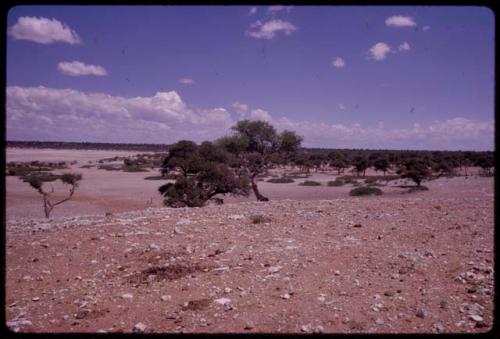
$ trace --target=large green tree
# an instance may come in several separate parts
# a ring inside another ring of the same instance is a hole
[[[249,192],[249,183],[247,177],[238,175],[230,166],[230,155],[227,151],[208,141],[204,142],[199,146],[192,141],[182,140],[172,146],[163,162],[162,175],[166,176],[175,177],[175,183],[170,182],[159,187],[159,192],[165,197],[164,204],[173,207],[201,207],[208,201],[219,203],[224,202],[220,196],[226,194],[247,196]]]
[[[269,199],[260,193],[256,181],[256,177],[260,174],[268,170],[276,161],[276,159],[287,159],[287,161],[291,161],[299,150],[303,138],[299,136],[294,132],[286,130],[280,133],[269,123],[265,121],[258,121],[242,120],[232,127],[234,134],[230,136],[219,139],[218,144],[233,155],[231,166],[238,169],[238,170],[247,174],[250,180],[252,189],[258,201],[268,201]]]

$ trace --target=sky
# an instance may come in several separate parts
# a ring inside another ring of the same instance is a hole
[[[342,148],[461,150],[494,150],[494,14],[485,7],[382,6],[15,6],[8,13],[7,45],[6,140],[75,141],[125,143],[172,143],[184,138],[200,142],[231,134],[231,126],[244,119],[269,121],[278,131],[292,130],[303,137],[305,147]]]

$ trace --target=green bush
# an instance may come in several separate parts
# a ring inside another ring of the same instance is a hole
[[[113,165],[100,165],[96,168],[99,169],[101,169],[109,171],[119,171],[123,168]]]
[[[372,184],[376,183],[377,179],[376,177],[370,177],[364,180],[365,184]]]
[[[357,196],[376,195],[381,195],[382,193],[383,192],[379,189],[374,187],[370,187],[362,186],[363,187],[358,187],[351,190],[350,193],[351,196]]]
[[[287,177],[283,177],[279,178],[272,178],[268,180],[267,181],[267,182],[274,183],[292,183],[295,181],[291,178]]]
[[[41,182],[52,182],[61,177],[52,173],[45,173],[37,174],[31,173],[26,175],[18,177],[24,182],[28,183],[34,180],[37,180]]]
[[[344,181],[340,179],[336,179],[335,181],[328,181],[327,185],[330,186],[337,187],[346,185]]]
[[[126,165],[121,169],[125,172],[148,172],[148,170],[138,165],[132,165],[128,166]]]
[[[307,180],[303,182],[298,185],[305,186],[321,186],[321,183],[319,182]]]

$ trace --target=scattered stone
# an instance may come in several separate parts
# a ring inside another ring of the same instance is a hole
[[[375,322],[376,325],[383,325],[385,323],[384,320],[380,319],[376,319]]]
[[[244,215],[240,215],[236,214],[234,215],[230,215],[229,214],[228,219],[235,220],[240,220],[245,218]]]
[[[145,330],[147,326],[145,324],[141,323],[138,323],[134,325],[133,330],[132,328],[133,333],[144,333]]]
[[[127,293],[120,296],[124,299],[133,299],[133,294],[129,293]]]
[[[361,228],[363,226],[361,224],[357,223],[358,224],[354,224],[353,227],[357,228]]]
[[[437,323],[433,325],[433,327],[436,332],[436,333],[440,333],[444,332],[445,328],[443,324],[441,323]]]
[[[162,297],[161,295],[161,300],[164,301],[169,301],[171,300],[171,296],[169,295],[163,295]]]
[[[483,317],[480,316],[475,314],[471,314],[470,316],[469,314],[469,319],[470,319],[476,322],[481,322],[483,321]]]
[[[336,270],[334,271],[334,275],[338,276],[339,274],[340,276],[340,271]]]
[[[174,230],[174,234],[181,235],[179,234],[184,234],[184,232],[182,232],[179,228],[175,227]]]
[[[426,314],[425,310],[423,309],[418,309],[416,312],[416,316],[420,318],[425,318]]]
[[[280,298],[285,299],[290,299],[290,294],[286,293],[280,296],[282,297]]]
[[[271,266],[270,268],[269,266],[268,272],[271,273],[275,273],[279,272],[282,268],[282,266]]]
[[[225,293],[229,293],[233,290],[231,288],[227,287],[225,288],[224,289],[224,290]]]
[[[32,301],[36,301],[35,302],[40,300],[40,298],[38,297],[34,297],[33,296]]]
[[[231,303],[231,299],[227,298],[222,298],[214,300],[214,302],[222,305],[229,305]]]
[[[385,291],[384,293],[384,297],[385,296],[391,297],[394,296],[394,292],[390,291]]]
[[[160,248],[159,246],[153,243],[151,243],[150,245],[149,243],[148,250],[159,250]]]

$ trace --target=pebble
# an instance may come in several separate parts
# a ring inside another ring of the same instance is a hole
[[[127,293],[120,296],[124,299],[131,299],[133,298],[133,294],[129,293]]]
[[[433,327],[437,333],[441,333],[444,332],[445,328],[443,324],[439,323],[435,323]]]
[[[471,314],[470,316],[469,314],[469,319],[470,319],[476,322],[481,322],[483,321],[483,317],[479,316],[480,315]]]
[[[38,297],[34,297],[33,296],[32,301],[38,301],[41,299]]]
[[[381,319],[376,319],[375,322],[376,325],[383,325],[385,322]]]
[[[224,289],[224,290],[225,293],[229,293],[233,290],[231,288],[227,287],[225,288]]]
[[[153,243],[151,244],[149,244],[148,249],[151,250],[159,250],[160,248],[159,246]]]
[[[421,309],[418,309],[416,312],[416,316],[420,318],[425,318],[426,314],[425,310]]]
[[[161,295],[161,300],[163,301],[167,301],[171,300],[171,296],[169,295],[163,295],[162,297]]]
[[[222,305],[227,305],[231,303],[231,299],[227,298],[222,298],[214,300],[214,302]]]
[[[282,266],[271,266],[270,268],[269,266],[268,272],[272,273],[276,273],[280,271],[282,268]]]
[[[280,296],[282,297],[280,298],[285,299],[290,299],[290,294],[286,293]]]
[[[133,330],[132,328],[133,333],[143,333],[145,330],[147,326],[145,324],[141,323],[138,323],[134,325]]]

